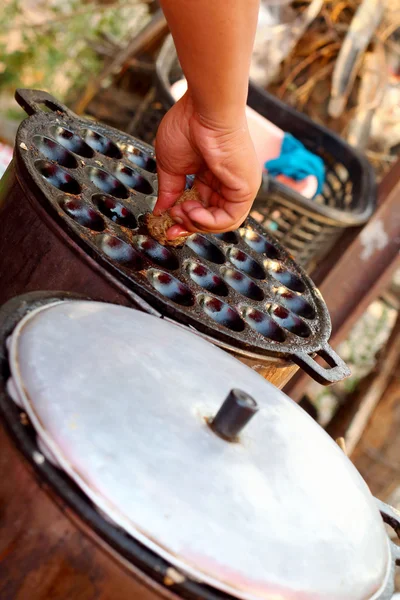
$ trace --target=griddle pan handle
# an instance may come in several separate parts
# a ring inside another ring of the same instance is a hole
[[[18,103],[25,111],[30,116],[42,112],[59,112],[71,115],[73,114],[68,108],[57,100],[51,95],[46,92],[39,90],[21,89],[17,89],[15,93],[15,98]]]
[[[400,513],[389,505],[376,498],[375,497],[378,507],[379,511],[382,517],[383,521],[393,529],[399,539],[400,539]],[[400,546],[396,544],[390,539],[390,545],[391,551],[394,563],[398,566],[400,566]]]
[[[346,364],[332,348],[327,344],[315,353],[327,362],[328,367],[326,368],[318,364],[315,359],[306,353],[299,352],[295,353],[291,356],[292,360],[296,364],[315,380],[322,385],[330,385],[338,382],[346,378],[351,374],[350,370]]]

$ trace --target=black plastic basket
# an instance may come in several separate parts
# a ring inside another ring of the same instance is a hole
[[[248,105],[286,132],[290,133],[303,143],[308,149],[321,157],[324,161],[326,169],[326,180],[322,194],[310,200],[264,173],[263,182],[253,207],[252,216],[265,227],[269,229],[294,256],[299,263],[310,271],[330,250],[345,228],[363,225],[370,217],[375,207],[376,199],[376,185],[372,167],[365,158],[335,134],[251,83],[249,85]],[[175,103],[170,90],[172,84],[181,78],[182,74],[172,37],[168,36],[161,49],[156,64],[156,76],[155,87],[144,102],[132,133],[148,143],[153,143],[159,123],[166,112]]]

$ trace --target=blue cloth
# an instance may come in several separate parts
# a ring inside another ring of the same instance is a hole
[[[325,166],[323,160],[318,156],[306,149],[302,143],[290,134],[286,133],[284,135],[280,157],[266,162],[265,167],[272,176],[285,175],[297,181],[302,180],[308,176],[312,175],[316,177],[318,182],[317,195],[322,192],[325,181]]]

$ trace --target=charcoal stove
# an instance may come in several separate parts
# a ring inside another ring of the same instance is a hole
[[[356,469],[329,436],[301,409],[272,384],[222,350],[177,325],[127,307],[92,301],[68,293],[33,293],[12,300],[0,309],[0,415],[15,444],[10,445],[1,426],[0,498],[3,514],[0,572],[0,596],[5,600],[14,600],[26,584],[31,600],[51,598],[132,598],[144,600],[386,600],[392,597],[395,562],[400,560],[400,551],[385,532],[383,520],[399,531],[399,516],[393,509],[375,501]],[[21,468],[22,455],[35,474],[40,487]],[[46,490],[62,510],[57,511],[41,490]]]
[[[334,383],[347,376],[350,371],[328,344],[331,329],[328,311],[320,293],[309,278],[282,246],[250,218],[236,231],[213,236],[194,234],[180,250],[163,247],[148,235],[143,218],[154,206],[157,195],[156,162],[153,149],[137,140],[111,128],[79,118],[47,93],[20,89],[15,96],[30,116],[21,125],[18,132],[13,162],[2,182],[0,201],[0,274],[2,281],[0,303],[19,293],[41,289],[54,289],[84,293],[96,299],[134,306],[151,314],[168,318],[190,329],[235,355],[281,388],[299,366],[322,384]],[[313,359],[318,354],[328,363],[326,369]]]

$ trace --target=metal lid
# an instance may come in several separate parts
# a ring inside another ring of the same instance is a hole
[[[297,599],[364,600],[378,597],[390,569],[388,541],[379,511],[364,481],[339,448],[311,418],[280,391],[231,356],[176,325],[124,307],[84,301],[67,301],[41,308],[28,314],[13,332],[9,347],[9,362],[15,390],[43,442],[62,467],[105,515],[185,574],[243,600]],[[215,416],[232,388],[242,389],[258,403],[259,410],[233,443],[220,438],[206,422]]]

